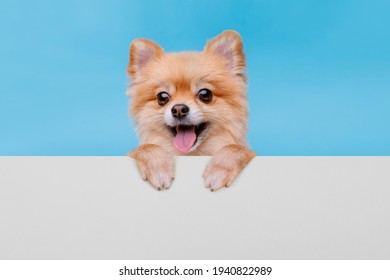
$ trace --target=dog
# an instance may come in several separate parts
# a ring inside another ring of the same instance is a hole
[[[236,31],[228,30],[208,41],[201,52],[166,53],[159,45],[148,39],[138,38],[131,42],[129,62],[127,72],[132,81],[127,90],[127,94],[130,98],[130,114],[136,125],[140,146],[127,154],[136,160],[142,178],[150,182],[152,186],[158,190],[169,189],[174,177],[174,156],[213,156],[203,174],[205,187],[213,191],[230,186],[238,174],[251,160],[256,154],[248,148],[247,139],[248,121],[247,86],[245,71],[246,65],[241,36]]]

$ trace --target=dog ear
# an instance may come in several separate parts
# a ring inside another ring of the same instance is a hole
[[[212,53],[226,60],[227,66],[237,74],[240,75],[245,75],[245,56],[243,50],[243,43],[240,35],[238,32],[231,30],[227,30],[222,33],[208,42],[205,47],[204,51],[207,52]]]
[[[134,40],[130,45],[130,57],[128,66],[127,71],[129,75],[133,78],[136,76],[137,72],[141,70],[144,67],[151,61],[160,57],[164,54],[164,50],[157,44],[152,41],[147,39],[140,38]]]

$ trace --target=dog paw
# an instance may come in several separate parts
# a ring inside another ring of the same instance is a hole
[[[161,148],[155,145],[143,145],[128,154],[128,155],[136,159],[137,164],[141,175],[144,180],[149,181],[152,186],[156,189],[160,191],[161,190],[168,189],[171,185],[174,178],[174,160],[172,156],[167,152]]]
[[[138,164],[142,178],[147,181],[149,181],[151,185],[155,188],[160,191],[161,190],[168,189],[171,185],[174,178],[174,167],[173,160],[163,161],[154,159],[153,162],[144,162],[139,161]]]
[[[203,175],[205,187],[213,191],[219,190],[221,188],[230,186],[239,171],[235,168],[231,168],[227,166],[225,165],[227,164],[222,164],[217,161],[212,161],[207,167]]]
[[[247,148],[243,146],[234,144],[223,147],[221,150],[220,149],[217,153],[211,160],[207,166],[203,175],[205,187],[213,191],[219,190],[223,187],[229,187],[233,182],[242,169],[244,168],[255,155],[255,153],[251,151]]]

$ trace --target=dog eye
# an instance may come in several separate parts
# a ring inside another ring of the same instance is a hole
[[[157,98],[158,104],[161,106],[163,106],[169,102],[170,97],[168,93],[166,92],[160,92],[159,94],[158,92]]]
[[[212,92],[208,89],[201,89],[198,93],[198,97],[201,101],[205,103],[209,103],[212,99]]]

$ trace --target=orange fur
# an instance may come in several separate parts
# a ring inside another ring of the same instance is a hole
[[[130,48],[130,58],[128,72],[132,79],[132,83],[128,89],[128,94],[131,98],[130,113],[137,127],[137,132],[141,146],[129,154],[139,162],[156,161],[156,153],[170,163],[167,154],[172,155],[215,155],[205,171],[205,185],[214,190],[231,183],[239,172],[250,160],[255,155],[247,147],[246,139],[248,114],[246,88],[245,63],[242,40],[238,33],[234,31],[226,31],[207,43],[205,49],[201,52],[165,53],[163,49],[155,43],[146,39],[137,39],[132,42]],[[178,151],[172,143],[174,137],[167,127],[165,118],[173,104],[187,104],[193,112],[197,112],[203,122],[207,122],[207,129],[202,138],[198,140],[196,148],[186,153]],[[200,101],[197,96],[197,92],[204,88],[211,90],[213,96],[211,102],[206,104]],[[162,106],[157,103],[158,92],[167,92],[170,96],[169,104]],[[168,187],[155,182],[146,175],[145,179],[149,180],[158,190]],[[221,180],[211,179],[214,171],[218,173],[226,173]],[[156,168],[167,169],[162,162]],[[149,168],[139,164],[142,174],[142,169]]]

